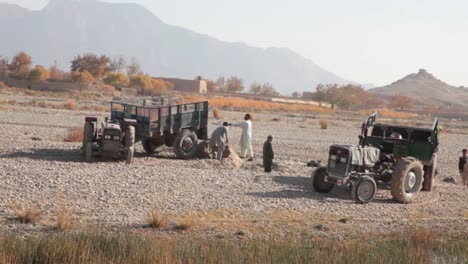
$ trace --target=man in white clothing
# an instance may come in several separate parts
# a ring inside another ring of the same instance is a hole
[[[229,142],[228,131],[228,123],[224,121],[223,126],[218,127],[214,130],[211,136],[210,143],[212,149],[215,155],[215,159],[222,161],[223,158],[223,154],[226,146]]]
[[[243,122],[236,124],[231,124],[232,126],[241,127],[242,131],[240,143],[241,153],[240,157],[243,158],[248,158],[248,161],[253,161],[253,157],[252,138],[252,119],[250,114],[246,114]]]

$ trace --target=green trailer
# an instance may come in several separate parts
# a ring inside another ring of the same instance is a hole
[[[197,141],[200,139],[206,140],[208,137],[208,116],[209,110],[207,101],[196,102],[180,104],[174,104],[172,97],[158,97],[150,100],[128,101],[111,101],[111,120],[116,120],[122,122],[127,119],[136,120],[135,129],[135,142],[141,141],[144,148],[148,154],[152,154],[160,152],[164,146],[173,147],[175,153],[178,158],[185,159],[193,158],[196,155],[198,146]]]

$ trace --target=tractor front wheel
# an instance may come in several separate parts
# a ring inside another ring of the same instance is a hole
[[[177,158],[184,159],[188,159],[193,158],[196,156],[198,149],[198,138],[196,133],[186,129],[181,132],[175,139],[173,148]]]
[[[394,167],[394,171],[391,183],[391,193],[394,199],[402,203],[407,203],[411,202],[412,198],[421,190],[423,179],[423,173],[422,164],[417,160],[413,158],[402,158],[396,162]]]
[[[375,197],[377,190],[377,185],[375,181],[372,177],[366,176],[364,176],[359,178],[353,183],[352,190],[352,199],[357,203],[363,204],[371,202]]]
[[[314,190],[319,193],[328,193],[333,189],[334,185],[334,184],[326,182],[325,183],[325,178],[327,174],[326,172],[326,168],[325,167],[321,167],[317,169],[316,170],[312,176],[312,182]]]
[[[82,155],[85,156],[86,154],[86,148],[88,143],[92,143],[94,134],[94,127],[92,123],[90,122],[85,122],[83,133],[82,150]]]
[[[92,154],[93,150],[92,149],[92,142],[88,142],[85,147],[84,156],[85,156],[85,160],[87,163],[91,163],[93,159]]]
[[[127,126],[125,133],[125,140],[126,160],[126,164],[131,164],[133,161],[134,152],[135,134],[135,127],[133,126]]]

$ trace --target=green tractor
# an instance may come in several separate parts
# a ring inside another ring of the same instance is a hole
[[[409,203],[420,190],[429,191],[433,189],[437,163],[438,137],[438,119],[436,118],[431,128],[420,128],[376,123],[377,114],[373,113],[363,125],[358,146],[342,145],[330,145],[328,163],[326,167],[317,167],[312,176],[312,184],[315,190],[320,193],[329,193],[335,185],[339,186],[344,185],[350,187],[352,191],[352,199],[358,203],[369,203],[374,199],[377,191],[377,181],[390,185],[391,193],[394,199],[402,203]]]

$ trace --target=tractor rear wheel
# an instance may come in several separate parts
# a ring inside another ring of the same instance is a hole
[[[85,122],[83,133],[82,150],[82,155],[85,156],[86,152],[87,143],[92,143],[93,139],[94,129],[93,124],[90,122]]]
[[[394,199],[402,203],[409,203],[412,199],[421,189],[423,178],[423,173],[422,164],[417,160],[413,158],[409,159],[403,158],[397,161],[395,165],[394,171],[391,183],[391,193]]]
[[[433,187],[434,187],[434,183],[436,175],[437,160],[437,156],[435,153],[432,158],[432,164],[429,166],[425,166],[424,169],[424,178],[422,190],[425,191],[432,191]]]
[[[363,204],[371,202],[375,197],[377,190],[377,185],[375,181],[372,177],[366,176],[364,176],[359,178],[353,183],[352,190],[352,199],[357,203]]]
[[[135,133],[135,127],[133,126],[127,126],[125,133],[125,148],[126,164],[131,164],[133,160],[134,153]]]
[[[198,138],[196,133],[191,131],[187,129],[184,129],[180,134],[179,133],[175,139],[173,148],[177,158],[184,159],[188,159],[193,158],[196,156],[198,149]]]
[[[325,167],[321,167],[317,169],[316,170],[312,176],[312,184],[315,191],[319,193],[328,193],[333,189],[334,185],[334,184],[326,182],[325,183],[325,178],[327,174],[326,172],[326,168]]]
[[[153,142],[150,138],[149,138],[142,140],[142,145],[147,154],[151,155],[160,153],[163,150],[164,146],[164,142],[161,143],[161,144]]]

